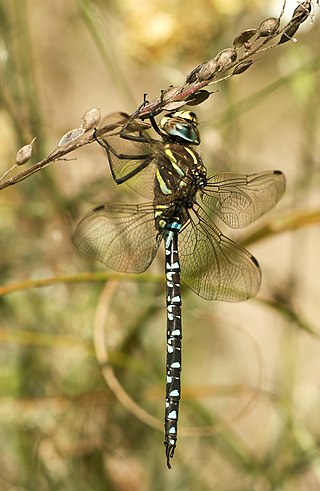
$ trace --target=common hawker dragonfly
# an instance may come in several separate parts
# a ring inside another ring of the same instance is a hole
[[[222,234],[212,218],[212,212],[231,228],[240,228],[248,225],[275,206],[285,192],[285,178],[281,171],[269,171],[247,175],[219,172],[209,176],[201,157],[194,147],[200,143],[197,116],[191,111],[177,111],[165,115],[158,125],[154,118],[150,117],[153,128],[158,133],[158,138],[151,137],[145,126],[134,121],[125,113],[115,113],[106,118],[103,124],[112,129],[99,137],[98,141],[105,148],[113,176],[117,183],[125,182],[150,201],[140,204],[121,204],[109,203],[99,206],[85,216],[78,225],[73,236],[73,242],[82,252],[103,263],[108,267],[121,272],[140,273],[148,269],[163,241],[165,249],[166,298],[167,316],[166,399],[165,404],[165,445],[168,468],[176,447],[181,386],[181,344],[182,336],[180,280],[203,299],[237,302],[256,296],[260,286],[261,274],[257,260],[245,249]]]

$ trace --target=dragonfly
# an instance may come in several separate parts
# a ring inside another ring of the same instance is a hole
[[[83,253],[120,272],[141,273],[147,269],[154,259],[161,244],[164,243],[165,258],[167,327],[166,338],[166,390],[164,423],[166,463],[170,469],[177,441],[179,409],[181,393],[182,341],[182,311],[181,281],[203,299],[234,302],[243,301],[257,294],[261,281],[261,272],[258,262],[246,249],[223,234],[216,224],[216,217],[233,229],[247,226],[275,206],[285,192],[285,176],[278,170],[247,174],[220,172],[208,176],[206,167],[199,153],[193,148],[201,144],[197,116],[191,111],[181,110],[167,113],[158,124],[151,114],[149,126],[144,122],[134,121],[126,113],[113,113],[102,122],[108,130],[97,139],[105,149],[114,180],[119,184],[126,182],[133,189],[149,200],[138,204],[107,203],[97,207],[84,216],[75,229],[72,239],[76,247]],[[150,136],[149,127],[155,130],[157,136]]]

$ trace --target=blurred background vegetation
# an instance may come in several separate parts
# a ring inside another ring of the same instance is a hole
[[[94,325],[103,325],[112,365],[122,385],[138,404],[161,422],[163,416],[165,367],[165,303],[161,253],[148,272],[137,277],[114,275],[117,281],[106,296],[103,281],[79,281],[79,272],[105,272],[104,267],[80,255],[69,240],[73,227],[85,212],[102,202],[123,200],[134,202],[140,199],[114,184],[104,154],[96,144],[79,150],[75,160],[58,162],[21,183],[0,192],[0,418],[0,489],[4,491],[196,490],[235,491],[316,491],[320,489],[320,294],[320,278],[319,79],[320,11],[316,8],[316,23],[306,22],[292,42],[265,53],[249,71],[215,87],[220,90],[197,109],[202,137],[201,151],[210,173],[224,169],[246,173],[279,168],[286,174],[289,189],[276,209],[247,230],[227,235],[244,242],[260,262],[264,280],[258,298],[239,304],[207,302],[184,290],[183,393],[180,436],[171,472],[165,466],[162,432],[142,423],[123,405],[106,385],[93,346]],[[161,0],[79,0],[44,2],[33,0],[0,0],[0,175],[12,165],[17,149],[35,137],[34,162],[48,154],[66,131],[77,126],[81,116],[89,107],[99,106],[103,114],[121,110],[131,113],[142,101],[145,92],[151,100],[170,84],[180,84],[193,67],[227,47],[241,30],[258,26],[266,17],[279,15],[282,1],[242,0]],[[36,280],[55,278],[56,284],[36,288]],[[185,436],[186,426],[210,429]],[[97,316],[98,305],[106,308],[105,317]],[[291,14],[297,2],[288,2],[287,13]]]

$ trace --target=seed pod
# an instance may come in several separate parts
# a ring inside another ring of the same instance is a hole
[[[187,75],[185,82],[189,84],[193,83],[197,81],[197,74],[201,65],[200,65],[196,67]]]
[[[294,11],[291,20],[295,22],[299,22],[300,24],[305,21],[308,17],[311,11],[311,2],[309,1],[305,1],[298,5]]]
[[[249,29],[242,32],[235,38],[233,42],[233,46],[236,48],[238,48],[242,46],[247,42],[257,33],[257,29]]]
[[[16,155],[15,163],[19,166],[25,164],[31,158],[32,154],[32,148],[33,144],[36,139],[36,137],[35,137],[30,144],[28,144],[24,146],[19,149]]]
[[[257,30],[258,35],[261,37],[267,37],[271,35],[276,33],[279,28],[280,23],[280,19],[275,18],[271,17],[264,20],[259,26]]]
[[[213,76],[217,70],[218,65],[215,59],[211,59],[207,61],[202,63],[193,69],[189,74],[186,79],[186,83],[192,83],[197,81],[202,82],[200,81],[210,80]]]
[[[217,70],[218,66],[217,62],[213,59],[210,60],[200,65],[199,70],[197,74],[197,78],[199,82],[209,80],[213,77]]]
[[[234,75],[238,75],[246,71],[254,62],[254,60],[245,60],[247,61],[240,62],[234,69],[232,73]]]
[[[302,23],[307,19],[311,11],[312,5],[311,1],[305,1],[298,5],[294,11],[291,20],[285,28],[278,44],[282,44],[292,39],[294,35],[297,31]]]
[[[101,112],[99,108],[94,107],[89,110],[85,112],[80,121],[80,128],[82,128],[86,131],[96,128],[99,124],[101,120]]]
[[[230,66],[237,58],[237,53],[235,49],[233,48],[229,48],[222,50],[214,59],[217,63],[218,69],[221,73],[227,70]]]
[[[58,147],[68,144],[72,142],[81,136],[86,130],[83,128],[77,128],[69,131],[65,134],[63,136],[60,140],[58,144]]]
[[[186,98],[185,103],[191,106],[197,105],[200,104],[206,100],[212,94],[206,90],[200,90],[198,91]]]
[[[293,37],[296,32],[299,28],[300,26],[300,22],[292,21],[291,20],[284,30],[278,44],[283,44],[291,40],[293,40]]]

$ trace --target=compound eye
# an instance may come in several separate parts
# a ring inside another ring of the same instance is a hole
[[[160,122],[160,129],[162,133],[187,143],[196,145],[200,145],[200,137],[197,126],[197,118],[195,114],[190,111],[178,111],[180,112],[170,113],[163,117]]]
[[[194,128],[191,126],[187,124],[177,124],[176,128],[177,134],[187,141],[192,141],[196,138],[196,134]]]
[[[181,123],[177,123],[173,125],[166,125],[165,129],[168,135],[177,137],[189,143],[198,144],[200,143],[200,138],[197,129],[190,124],[186,123],[185,124]]]

